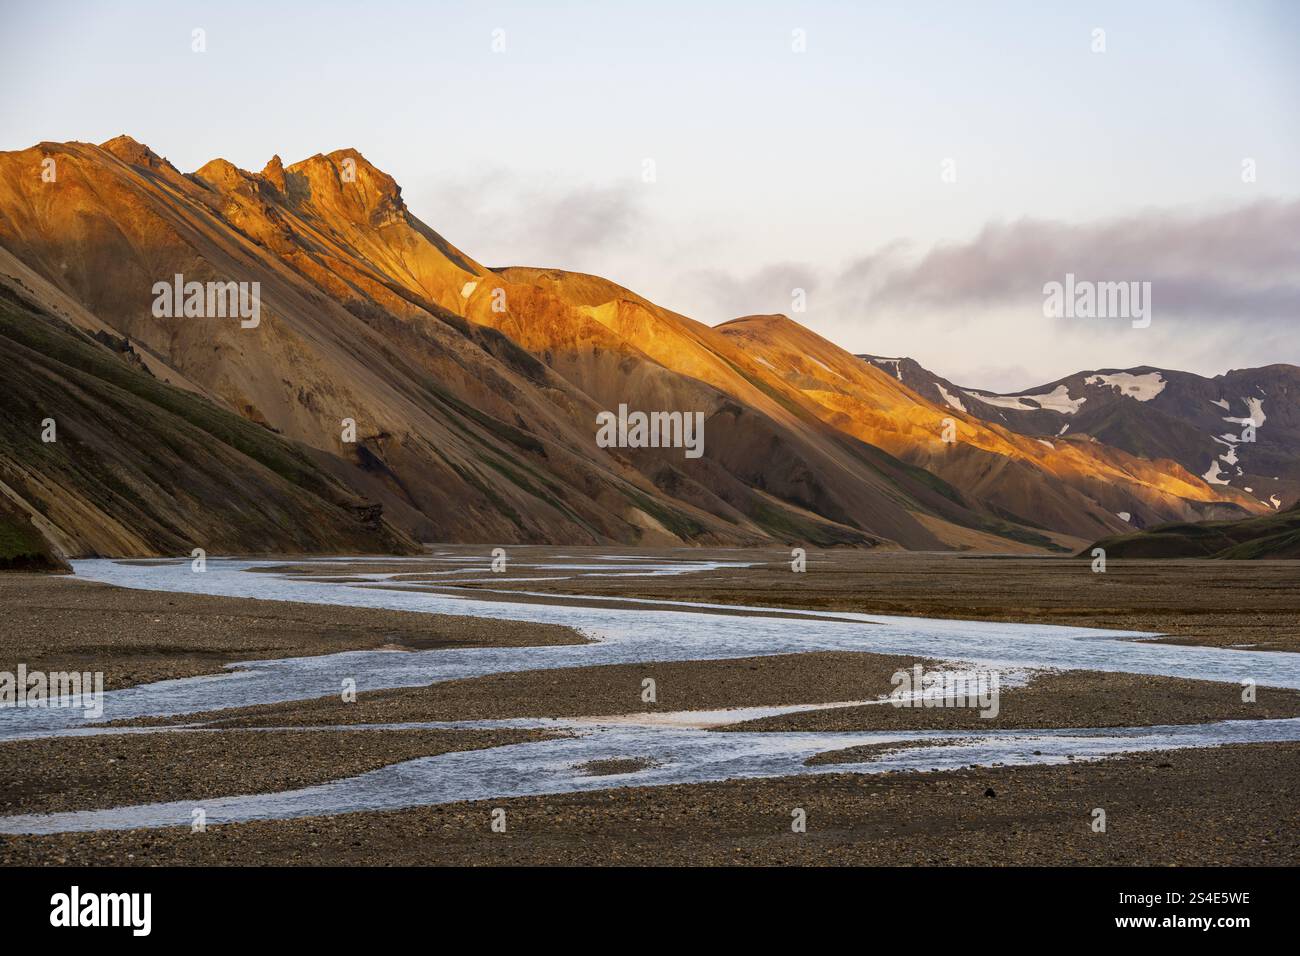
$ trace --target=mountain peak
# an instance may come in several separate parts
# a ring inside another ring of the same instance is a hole
[[[340,183],[353,181],[371,183],[388,195],[400,195],[401,188],[392,177],[372,164],[356,148],[348,147],[335,150],[326,154],[318,153],[288,167],[288,172],[306,175],[310,178],[332,176]]]
[[[742,316],[721,323],[714,327],[720,329],[728,327],[738,328],[743,327],[767,328],[789,326],[795,326],[799,324],[782,313],[775,313],[771,314],[757,314]]]
[[[248,174],[224,158],[214,158],[192,174],[209,186],[226,191],[236,188],[246,182]]]
[[[275,153],[263,169],[261,175],[269,184],[281,194],[287,193],[287,186],[285,169],[281,157]]]
[[[919,373],[939,381],[938,377],[929,372],[913,359],[908,356],[889,357],[858,353],[855,357],[907,384],[906,373]]]
[[[139,142],[127,134],[122,134],[100,144],[99,148],[128,164],[154,169],[175,169],[166,159],[161,157],[146,145]]]
[[[325,154],[317,154],[287,168],[287,175],[295,193],[300,189],[312,197],[312,201],[345,208],[359,209],[373,224],[401,213],[405,208],[399,184],[388,174],[372,164],[355,148],[348,147]]]
[[[118,151],[132,149],[149,151],[148,147],[136,140],[128,134],[123,133],[100,144],[100,148],[112,152],[117,155]]]

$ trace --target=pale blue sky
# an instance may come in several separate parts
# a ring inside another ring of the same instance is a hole
[[[0,53],[0,149],[22,148],[44,139],[100,141],[126,131],[189,172],[217,155],[256,171],[276,152],[287,162],[350,145],[397,178],[414,213],[487,264],[529,263],[598,272],[712,324],[749,311],[790,311],[790,286],[809,288],[809,312],[796,317],[853,350],[913,354],[950,377],[993,386],[1029,385],[1090,364],[1255,364],[1282,314],[1240,336],[1241,315],[1221,316],[1188,342],[1189,318],[1170,315],[1147,336],[1092,329],[1016,328],[1034,302],[980,298],[912,309],[877,302],[856,282],[862,261],[890,247],[889,272],[908,269],[936,243],[969,243],[978,262],[980,232],[989,223],[1044,220],[1062,229],[1063,264],[1091,261],[1075,226],[1114,219],[1215,215],[1261,199],[1289,210],[1300,194],[1300,4],[1280,2],[971,3],[603,3],[4,3]],[[1299,285],[1293,271],[1261,279],[1285,305]],[[191,52],[191,29],[206,29],[207,52]],[[807,53],[790,51],[794,29],[807,30]],[[1106,53],[1091,52],[1093,28],[1105,29]],[[1258,165],[1255,183],[1241,182],[1244,158]],[[657,182],[641,181],[646,158],[656,161]],[[492,52],[492,31],[504,29],[506,51]],[[956,183],[939,177],[946,158],[955,161]],[[1201,277],[1216,257],[1181,269]],[[1152,271],[1135,249],[1134,269]],[[1226,356],[1223,342],[1248,343]]]

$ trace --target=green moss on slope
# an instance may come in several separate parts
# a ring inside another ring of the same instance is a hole
[[[1209,558],[1235,560],[1278,559],[1300,559],[1300,503],[1283,512],[1237,520],[1196,523],[1176,522],[1156,526],[1146,531],[1102,539],[1080,554],[1087,557],[1093,548],[1104,548],[1108,557],[1127,558]]]

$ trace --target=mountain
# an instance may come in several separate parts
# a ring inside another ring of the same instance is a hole
[[[856,358],[783,316],[749,317],[709,327],[654,305],[636,294],[597,277],[550,270],[502,269],[504,275],[540,283],[632,341],[665,365],[704,380],[778,418],[787,417],[807,430],[812,422],[829,425],[946,480],[982,517],[967,537],[969,546],[980,546],[973,533],[1007,524],[1053,540],[1088,540],[1107,529],[1117,530],[1137,522],[1247,514],[1255,503],[1235,492],[1217,492],[1172,462],[1152,463],[1091,443],[1033,441],[964,416],[954,444],[942,443],[943,422],[952,412],[923,399],[891,378],[867,369]]]
[[[754,316],[722,324],[718,329],[744,346],[744,351],[792,385],[822,420],[942,478],[995,515],[1017,524],[1087,538],[1101,528],[1122,529],[1132,520],[1170,520],[1246,514],[1254,504],[1243,496],[1213,489],[1172,462],[1143,460],[1121,451],[1084,440],[1033,440],[948,406],[931,402],[903,384],[783,316]],[[942,440],[950,424],[952,441]]]
[[[1105,549],[1108,558],[1300,559],[1300,504],[1279,513],[1232,521],[1217,521],[1198,524],[1174,523],[1158,526],[1145,532],[1102,539],[1092,546]],[[1092,550],[1087,548],[1080,556],[1087,556]]]
[[[213,552],[414,552],[416,543],[383,520],[378,510],[330,475],[307,450],[192,393],[159,382],[134,360],[130,344],[101,332],[96,338],[38,311],[9,290],[0,288],[0,342],[6,359],[0,372],[6,391],[0,421],[0,566],[41,568],[59,566],[58,554],[133,556],[186,553],[197,547]]]
[[[1000,550],[1069,549],[1134,522],[1240,515],[1262,506],[1240,490],[1203,481],[1172,462],[1155,462],[1084,440],[1036,441],[1004,425],[961,414],[955,446],[936,438],[951,409],[903,386],[787,319],[750,317],[711,328],[598,277],[527,267],[488,268],[411,214],[395,181],[351,148],[251,173],[218,158],[188,175],[128,136],[101,144],[51,143],[0,155],[0,286],[9,291],[8,335],[22,344],[0,376],[28,404],[6,421],[0,476],[14,505],[42,519],[59,553],[183,553],[207,540],[231,551],[382,549],[426,541],[754,545],[766,543]],[[47,366],[51,354],[91,379],[74,381],[83,423],[113,414],[122,388],[145,405],[119,410],[124,419],[146,421],[124,456],[102,441],[92,470],[32,449],[30,418],[56,399],[48,383],[73,373]],[[701,415],[706,439],[697,458],[676,447],[606,447],[597,440],[598,416],[620,410]],[[257,295],[257,317],[240,316],[168,302],[174,278]],[[192,486],[165,487],[183,457],[177,442],[203,439],[192,426],[216,437],[214,465]],[[272,511],[220,537],[220,508],[201,525],[204,501],[240,502],[248,495]],[[132,467],[146,487],[107,494],[116,475]],[[60,508],[40,489],[57,484],[66,500],[95,505]],[[365,517],[363,529],[349,528],[347,514]]]
[[[916,392],[1027,436],[1053,439],[1067,435],[1087,435],[1105,444],[1147,459],[1169,458],[1209,484],[1235,489],[1276,511],[1300,500],[1300,367],[1283,364],[1233,371],[1210,378],[1184,372],[1148,367],[1083,371],[1039,387],[1008,395],[954,385],[908,358],[892,359],[861,355],[875,367],[889,372]]]
[[[845,475],[856,485],[855,513],[873,515],[897,497],[895,492],[872,476],[878,472],[910,493],[909,514],[946,546],[1004,550],[1023,547],[1059,549],[1068,538],[1041,526],[1031,526],[1007,518],[921,468],[903,462],[825,417],[823,407],[747,342],[737,339],[732,322],[712,327],[660,307],[638,295],[599,277],[561,271],[513,267],[500,270],[503,276],[536,283],[669,368],[714,387],[783,426],[803,444],[810,446],[804,453],[821,475]],[[742,430],[727,431],[729,462],[761,481],[771,479],[774,462],[764,447],[750,448]],[[529,329],[511,328],[510,332],[529,342]],[[829,350],[835,347],[803,329],[808,336]],[[534,344],[543,349],[551,332]]]
[[[699,380],[667,369],[624,338],[535,284],[515,282],[478,264],[409,213],[393,180],[350,149],[251,174],[217,159],[187,177],[145,146],[122,136],[103,145],[51,144],[0,156],[0,245],[8,252],[6,274],[44,309],[82,331],[120,338],[148,373],[321,454],[321,467],[382,509],[386,519],[418,539],[509,542],[754,544],[770,540],[944,548],[950,544],[923,519],[942,511],[967,524],[983,521],[925,474],[829,429],[778,420]],[[593,442],[596,414],[623,404],[643,410],[677,409],[703,412],[709,437],[701,460],[685,460],[680,449],[602,449]],[[262,318],[254,329],[229,319],[159,317],[151,307],[154,285],[180,273],[186,280],[259,282]],[[341,441],[344,421],[356,422],[356,442]],[[46,158],[55,162],[55,183],[38,175]]]
[[[57,554],[51,544],[36,526],[31,516],[17,507],[8,497],[0,495],[0,571],[68,571],[68,566]]]

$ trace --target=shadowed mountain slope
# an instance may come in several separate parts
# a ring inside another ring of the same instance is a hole
[[[1196,524],[1174,523],[1159,526],[1140,533],[1102,539],[1092,546],[1105,549],[1107,557],[1130,558],[1300,559],[1300,504],[1283,512],[1234,521],[1215,521]],[[1091,554],[1088,548],[1081,556]]]
[[[134,361],[130,344],[102,333],[96,339],[40,312],[0,289],[0,339],[5,355],[0,374],[7,398],[0,413],[0,491],[8,536],[27,530],[47,543],[25,542],[11,565],[39,566],[48,553],[130,555],[186,553],[196,547],[215,552],[414,552],[414,542],[387,524],[376,507],[333,479],[304,449],[192,393],[161,383]]]

